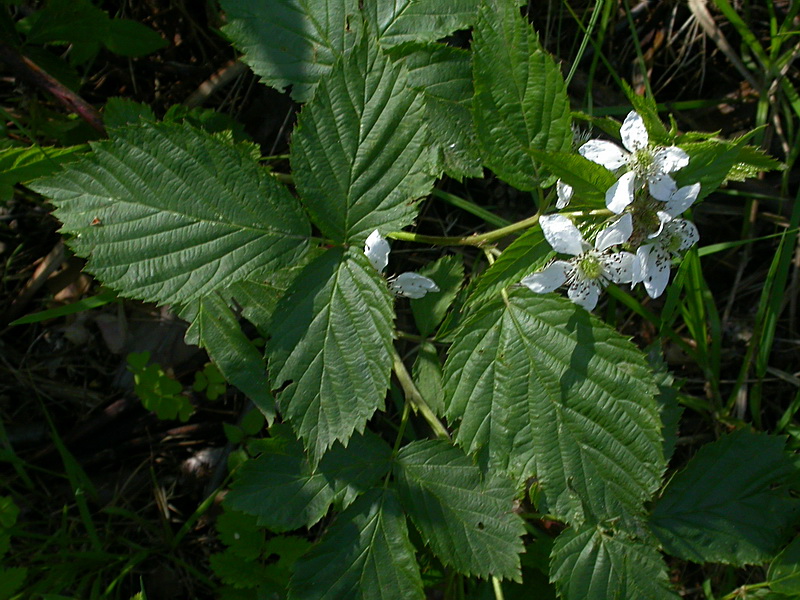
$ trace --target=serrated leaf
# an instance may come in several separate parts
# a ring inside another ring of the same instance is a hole
[[[28,568],[23,567],[3,568],[0,567],[0,598],[11,598],[19,589],[23,585],[28,573]]]
[[[256,561],[246,560],[241,556],[228,549],[220,553],[212,554],[209,559],[210,565],[216,576],[220,578],[223,582],[238,589],[256,588],[268,581],[264,565]]]
[[[293,98],[298,102],[310,101],[318,82],[330,72],[337,59],[356,43],[364,18],[383,46],[389,46],[406,41],[434,41],[471,24],[474,20],[476,0],[378,0],[363,4],[357,0],[338,0],[321,3],[314,0],[273,0],[265,3],[258,0],[221,0],[229,23],[224,29],[236,47],[244,53],[244,59],[266,84],[282,90],[291,85]]]
[[[601,209],[605,208],[605,195],[607,191],[618,179],[613,172],[598,164],[585,158],[579,154],[566,152],[545,152],[533,150],[530,154],[552,173],[574,189],[574,194],[569,204],[570,210]]]
[[[385,281],[371,265],[360,248],[333,248],[304,268],[274,312],[273,336],[266,346],[273,389],[281,389],[278,400],[280,411],[303,440],[313,459],[317,460],[337,440],[346,443],[353,431],[362,431],[367,421],[384,402],[392,367],[393,301]]]
[[[503,289],[509,286],[520,282],[523,277],[532,273],[542,267],[552,254],[552,246],[545,240],[540,227],[533,227],[525,232],[505,249],[501,255],[487,270],[474,280],[468,289],[467,305],[473,305],[480,304],[489,300]]]
[[[408,87],[406,69],[391,63],[374,41],[367,38],[346,55],[320,83],[313,100],[301,109],[291,143],[291,164],[297,189],[314,222],[325,235],[337,241],[362,243],[376,228],[383,233],[401,228],[412,222],[417,212],[416,201],[431,191],[434,179],[430,172],[433,160],[428,143],[421,96]]]
[[[425,103],[425,117],[432,142],[436,144],[442,167],[449,176],[459,179],[466,177],[482,177],[483,173],[475,130],[470,109],[473,95],[471,62],[469,51],[436,43],[408,43],[392,48],[389,52],[391,59],[402,62],[408,70],[409,85],[421,94]]]
[[[68,165],[54,177],[38,181],[30,187],[53,200],[64,232],[75,236],[68,242],[78,255],[90,258],[86,268],[104,283],[126,296],[164,303],[185,303],[246,278],[253,278],[292,263],[306,251],[309,226],[298,202],[252,158],[253,144],[234,144],[188,125],[144,124],[114,130],[115,139],[93,144],[93,154]]]
[[[670,589],[665,565],[657,549],[653,546],[624,532],[611,530],[597,525],[590,524],[581,529],[569,529],[559,535],[553,548],[551,563],[551,581],[555,582],[563,600],[678,600],[679,596]]]
[[[441,364],[436,347],[431,342],[424,342],[419,347],[418,354],[413,366],[412,372],[415,383],[420,393],[428,405],[438,417],[444,414],[444,396]]]
[[[785,440],[779,437],[739,430],[701,448],[683,471],[673,477],[653,510],[649,524],[669,554],[697,562],[720,562],[737,565],[759,563],[770,559],[785,541],[800,514],[800,503],[789,494],[786,484],[794,469],[791,461],[784,451]]]
[[[514,492],[510,480],[500,476],[483,479],[479,468],[458,448],[443,440],[430,440],[410,443],[399,451],[395,464],[396,485],[404,508],[425,540],[440,560],[461,573],[486,578],[493,576],[502,579],[520,580],[519,554],[524,550],[521,537],[524,533],[523,521],[513,512]]]
[[[456,441],[470,453],[487,449],[491,464],[520,480],[536,475],[545,493],[548,511],[572,523],[618,518],[626,522],[643,512],[642,505],[658,487],[664,463],[661,445],[661,425],[654,397],[656,389],[641,353],[625,338],[566,299],[538,295],[523,289],[511,292],[507,303],[498,298],[469,317],[460,327],[445,363],[445,388],[448,419],[460,422]]]
[[[234,509],[258,517],[258,524],[278,533],[304,527],[311,527],[325,515],[333,502],[337,501],[346,506],[383,476],[389,469],[390,448],[377,436],[368,432],[353,436],[347,448],[337,444],[322,459],[316,469],[312,469],[301,443],[291,437],[280,437],[285,442],[282,447],[272,446],[270,451],[248,461],[242,466],[229,494],[225,497],[225,504]]]
[[[199,299],[180,313],[181,317],[190,321],[185,337],[186,343],[198,345],[206,349],[211,359],[229,383],[235,386],[250,398],[271,423],[275,416],[275,403],[269,389],[265,362],[261,352],[253,345],[241,329],[238,320],[225,300],[220,294],[214,293]]]
[[[781,552],[770,564],[767,577],[770,587],[775,592],[790,595],[800,596],[800,538],[795,538],[790,545]]]
[[[433,333],[445,316],[452,303],[455,299],[462,285],[464,277],[463,259],[458,256],[445,256],[419,270],[419,274],[431,278],[438,286],[440,292],[428,294],[422,298],[411,300],[410,304],[416,325],[421,335],[428,336]]]
[[[375,3],[367,3],[369,16],[377,22],[378,36],[382,44],[389,46],[410,41],[435,41],[459,29],[465,29],[474,22],[477,6],[480,0],[379,0]]]
[[[106,129],[112,129],[122,127],[128,125],[136,124],[141,120],[145,120],[155,122],[156,118],[152,108],[145,104],[134,101],[128,98],[118,97],[113,97],[108,99],[103,109],[103,122]]]
[[[256,516],[237,511],[226,510],[216,519],[216,529],[221,541],[228,546],[230,552],[247,560],[254,560],[260,555],[265,545],[265,530],[258,527]]]
[[[472,42],[474,85],[475,92],[473,106],[475,123],[484,163],[502,179],[521,190],[534,190],[548,180],[548,172],[530,155],[529,150],[565,151],[570,148],[572,138],[569,102],[564,81],[559,68],[550,55],[544,51],[529,23],[521,16],[516,2],[509,0],[485,0],[480,8]]]
[[[83,145],[65,148],[45,147],[14,147],[0,150],[0,203],[10,200],[13,195],[13,186],[19,183],[25,183],[39,177],[47,176],[59,169],[60,166],[78,158],[80,154],[88,150],[88,146]]]
[[[405,517],[393,491],[375,489],[368,492],[337,518],[318,545],[296,563],[288,597],[292,600],[315,600],[344,598],[367,600],[423,600],[425,596],[413,546],[409,540]]]
[[[690,156],[689,164],[675,173],[676,182],[680,187],[698,182],[702,185],[696,201],[704,198],[721,186],[738,163],[740,154],[746,146],[746,142],[753,134],[749,134],[733,142],[714,140],[685,144],[680,147]]]

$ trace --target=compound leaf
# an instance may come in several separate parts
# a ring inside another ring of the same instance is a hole
[[[339,443],[329,451],[314,470],[304,453],[302,444],[285,431],[272,427],[273,436],[282,443],[270,445],[269,451],[244,463],[225,501],[230,508],[256,516],[259,524],[277,532],[312,526],[324,516],[333,502],[339,501],[346,506],[388,472],[391,449],[380,439],[370,432],[353,436],[346,448]]]
[[[524,533],[523,521],[513,513],[514,491],[510,481],[502,477],[483,478],[479,469],[459,448],[441,440],[430,440],[410,443],[399,452],[395,465],[396,483],[403,506],[426,541],[441,560],[463,574],[487,578],[491,575],[520,581],[520,567],[519,554],[524,550],[521,537]]]
[[[560,596],[566,600],[638,600],[646,598],[650,600],[678,600],[679,596],[670,590],[665,565],[656,547],[626,533],[590,524],[583,528],[566,530],[556,539],[551,556],[551,580],[556,583]]]
[[[409,539],[406,521],[394,491],[373,489],[362,496],[337,518],[318,545],[296,563],[288,597],[292,600],[331,600],[341,598],[364,600],[424,600],[422,582],[413,547]]]
[[[370,10],[375,12],[373,18],[377,21],[378,36],[382,44],[389,46],[409,41],[435,41],[459,29],[465,29],[474,22],[479,0],[378,0]]]
[[[426,141],[427,131],[424,121],[422,98],[408,86],[405,68],[392,63],[374,42],[366,39],[335,66],[329,75],[321,81],[314,97],[301,111],[291,144],[291,162],[297,189],[315,223],[325,235],[335,240],[363,242],[373,230],[378,229],[383,233],[409,225],[416,215],[416,200],[431,191],[434,179],[431,173],[432,154]]]
[[[456,335],[444,368],[447,415],[452,421],[461,420],[456,441],[471,453],[486,449],[491,464],[521,480],[536,475],[544,492],[549,511],[572,523],[621,517],[624,523],[643,513],[643,504],[659,486],[664,464],[661,443],[661,425],[654,397],[657,390],[641,353],[625,338],[566,299],[538,295],[524,289],[513,291],[506,302],[501,297],[469,316]]]
[[[561,72],[551,56],[543,50],[531,26],[520,14],[516,0],[485,0],[480,8],[473,36],[474,118],[484,163],[501,178],[520,190],[534,190],[548,180],[547,173],[531,155],[528,150],[564,151],[569,149],[572,137],[569,101]]]
[[[296,261],[306,250],[310,227],[297,201],[254,160],[255,145],[230,143],[223,135],[212,135],[187,125],[143,123],[113,130],[114,139],[92,144],[93,154],[69,164],[55,176],[35,182],[31,188],[53,200],[64,232],[75,236],[68,242],[78,255],[89,258],[87,269],[101,281],[126,296],[163,303],[186,303],[243,279],[253,278]]]
[[[770,559],[785,541],[798,517],[799,501],[790,496],[786,481],[793,473],[792,461],[784,452],[785,439],[779,437],[739,430],[701,448],[685,468],[672,479],[654,509],[650,521],[653,531],[670,554],[697,562],[720,562],[737,565],[760,563]]]
[[[267,351],[273,389],[279,389],[278,402],[281,412],[302,439],[315,462],[337,439],[345,444],[354,430],[362,431],[367,421],[384,400],[392,367],[393,301],[385,281],[370,264],[360,248],[333,248],[314,260],[300,273],[275,310]]]

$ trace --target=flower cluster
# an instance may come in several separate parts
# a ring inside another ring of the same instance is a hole
[[[647,130],[640,115],[633,110],[627,116],[620,130],[623,148],[610,141],[590,140],[577,150],[584,157],[605,167],[617,175],[617,180],[607,191],[605,197],[606,207],[619,217],[596,235],[594,245],[588,244],[572,221],[562,215],[551,215],[540,218],[540,222],[545,238],[556,252],[572,255],[571,261],[555,260],[541,271],[523,278],[521,283],[537,293],[549,292],[567,284],[569,298],[590,311],[596,306],[600,291],[609,283],[642,283],[650,297],[655,298],[663,294],[669,279],[669,271],[673,260],[699,240],[698,228],[690,221],[678,217],[696,201],[700,190],[699,182],[679,188],[671,175],[689,164],[689,156],[678,146],[665,147],[651,144]],[[556,187],[558,210],[566,207],[572,198],[573,188],[559,180]]]
[[[390,289],[395,295],[416,299],[422,298],[429,292],[436,292],[440,291],[435,282],[429,278],[413,272],[407,272],[399,275],[389,277],[387,281]],[[364,252],[372,265],[381,274],[388,264],[388,258],[390,251],[390,247],[386,239],[381,236],[376,229],[370,234],[365,243]]]

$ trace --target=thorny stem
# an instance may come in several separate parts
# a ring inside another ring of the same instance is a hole
[[[410,375],[397,351],[393,348],[393,369],[403,389],[406,400],[416,412],[420,412],[438,437],[449,439],[450,437],[448,431],[434,413],[422,396],[416,387]]]
[[[482,234],[466,236],[431,236],[407,232],[391,232],[386,237],[399,240],[410,241],[435,245],[462,245],[482,247],[489,243],[530,227],[538,223],[540,215],[538,212],[531,217],[504,227]]]

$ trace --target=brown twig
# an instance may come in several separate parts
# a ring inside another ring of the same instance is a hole
[[[4,41],[0,41],[0,61],[6,64],[17,78],[42,89],[53,95],[58,101],[80,117],[104,136],[107,135],[100,115],[95,108],[58,81],[21,53],[18,49]]]

